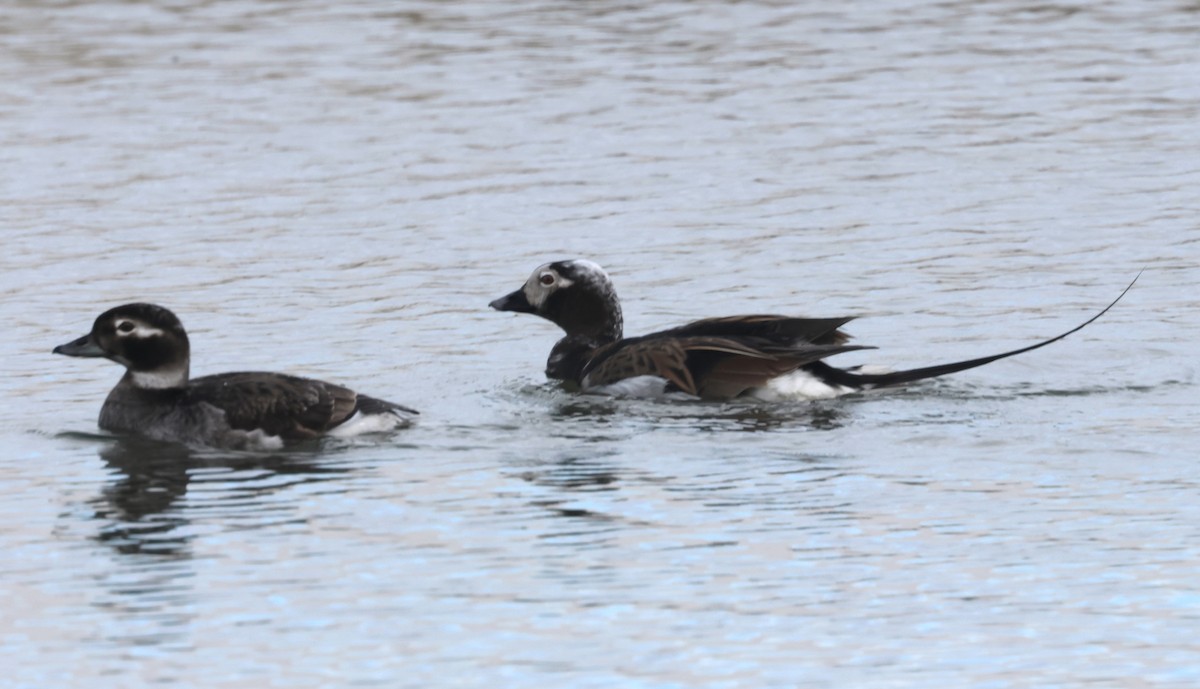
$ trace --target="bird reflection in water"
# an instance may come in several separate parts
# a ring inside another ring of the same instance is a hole
[[[150,554],[171,557],[188,557],[188,544],[195,535],[190,527],[193,518],[187,505],[178,502],[186,495],[191,484],[199,482],[226,489],[215,495],[224,495],[231,508],[244,508],[248,495],[259,501],[296,483],[326,480],[348,473],[351,469],[320,460],[319,444],[308,450],[290,450],[286,453],[262,454],[208,450],[132,437],[122,437],[101,450],[100,457],[112,472],[112,479],[93,501],[96,519],[107,521],[96,538],[124,554]],[[206,494],[204,516],[210,520],[220,512],[214,511],[213,496]],[[298,480],[278,481],[281,475],[292,475]]]
[[[652,421],[657,426],[689,426],[702,431],[733,431],[756,432],[783,430],[805,430],[828,431],[843,427],[847,421],[844,403],[838,401],[771,404],[735,401],[717,405],[710,402],[662,403],[644,400],[623,400],[596,396],[595,400],[574,398],[557,404],[551,411],[551,418],[561,421],[612,419],[616,421],[629,420],[636,423],[639,419]]]
[[[521,479],[546,490],[546,494],[528,503],[552,516],[585,523],[581,526],[550,530],[542,538],[576,537],[583,534],[603,540],[603,534],[621,523],[626,526],[647,525],[640,519],[632,519],[593,508],[613,502],[610,498],[589,499],[587,494],[614,493],[634,485],[639,493],[658,494],[660,490],[682,497],[690,492],[677,486],[678,479],[655,468],[656,464],[617,456],[610,452],[601,454],[585,449],[600,440],[605,443],[620,445],[625,440],[652,447],[654,441],[644,437],[664,428],[690,428],[702,433],[765,432],[799,433],[838,430],[850,422],[849,405],[838,400],[781,404],[767,404],[737,401],[720,404],[705,401],[664,403],[650,400],[576,396],[550,406],[549,418],[558,428],[557,437],[578,440],[580,449],[552,458],[527,458],[530,467],[519,473]],[[812,472],[824,463],[822,459],[800,452],[788,461],[796,463],[799,471]],[[707,487],[692,487],[708,496]],[[597,433],[598,423],[605,431]]]

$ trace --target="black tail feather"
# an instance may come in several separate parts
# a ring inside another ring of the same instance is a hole
[[[1121,300],[1137,281],[1141,274],[1141,271],[1128,286],[1105,308],[1081,324],[1059,335],[1032,345],[1002,353],[968,360],[932,366],[880,374],[860,374],[836,368],[822,362],[817,362],[802,367],[829,384],[840,385],[862,390],[901,385],[920,380],[937,377],[981,366],[1002,359],[1038,349],[1058,341],[1082,329],[1101,317]]]
[[[356,410],[365,414],[381,414],[391,412],[399,412],[403,414],[408,414],[419,415],[418,411],[405,406],[384,400],[359,394],[357,398]]]

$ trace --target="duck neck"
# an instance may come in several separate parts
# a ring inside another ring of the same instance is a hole
[[[619,302],[611,286],[606,284],[606,289],[601,290],[573,291],[554,307],[555,316],[551,319],[565,331],[566,336],[557,342],[551,352],[547,362],[546,375],[552,379],[578,382],[586,365],[598,349],[623,339],[623,317]]]
[[[616,294],[610,289],[602,291],[569,292],[563,295],[562,300],[550,306],[551,315],[547,317],[558,325],[565,331],[567,338],[590,339],[599,344],[607,344],[621,339],[623,335],[623,316]]]
[[[587,335],[569,335],[557,341],[548,358],[545,373],[548,378],[558,380],[578,382],[582,377],[582,372],[596,351],[607,343]]]
[[[182,389],[187,386],[189,379],[189,368],[188,361],[182,363],[159,367],[149,371],[127,370],[122,382],[134,388],[145,390],[161,390]]]

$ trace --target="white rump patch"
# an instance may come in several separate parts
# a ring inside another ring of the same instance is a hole
[[[328,436],[339,438],[346,438],[375,433],[384,433],[412,425],[413,420],[412,416],[398,411],[376,414],[364,414],[358,411],[346,421],[327,432]]]
[[[857,391],[855,388],[839,385],[832,385],[803,370],[797,370],[792,373],[771,379],[764,387],[754,388],[747,392],[749,396],[760,400],[777,402],[782,401],[798,401],[834,398]]]

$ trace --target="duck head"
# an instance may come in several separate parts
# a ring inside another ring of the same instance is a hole
[[[154,389],[178,388],[187,385],[189,372],[190,347],[187,335],[179,319],[169,310],[156,305],[144,303],[132,303],[110,309],[97,317],[90,332],[83,336],[53,349],[52,353],[76,357],[103,357],[120,364],[127,369],[127,379],[136,387]]]
[[[521,288],[489,303],[494,310],[533,314],[551,321],[564,330],[569,337],[591,340],[601,344],[622,339],[623,321],[620,305],[613,285],[606,272],[598,265],[590,261],[577,259],[544,264],[536,269]]]

